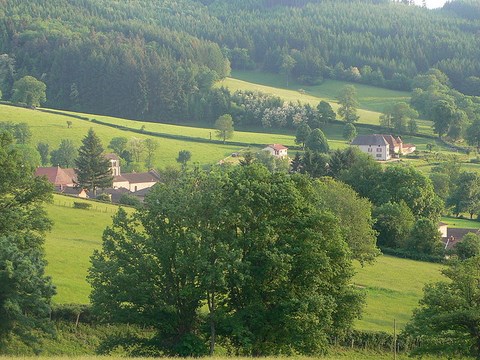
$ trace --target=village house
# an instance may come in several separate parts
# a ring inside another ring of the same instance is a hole
[[[160,181],[160,176],[154,169],[147,172],[137,173],[129,173],[121,174],[120,159],[116,154],[109,153],[104,156],[110,161],[110,168],[113,178],[112,189],[102,189],[97,194],[106,193],[111,195],[113,201],[117,200],[123,193],[134,193],[144,189],[143,195],[154,185]],[[54,185],[57,192],[79,197],[85,198],[89,197],[86,191],[77,187],[77,177],[73,168],[67,168],[63,169],[58,166],[56,167],[40,167],[36,169],[35,176],[44,176]]]
[[[280,144],[271,144],[269,145],[263,149],[263,151],[267,151],[273,156],[279,158],[284,158],[288,156],[288,148]]]
[[[416,150],[416,146],[412,144],[404,144],[400,137],[395,138],[394,136],[382,134],[372,134],[368,135],[358,135],[351,143],[352,146],[357,146],[361,151],[370,155],[376,160],[381,161],[386,161],[392,158],[397,158],[401,155],[410,154]]]

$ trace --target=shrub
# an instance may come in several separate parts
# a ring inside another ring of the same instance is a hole
[[[137,207],[141,206],[141,202],[139,198],[133,195],[128,194],[124,194],[120,197],[119,202],[120,204],[132,206]]]
[[[80,209],[84,209],[86,210],[90,209],[92,205],[88,203],[80,202],[74,202],[74,208]]]
[[[111,201],[111,196],[110,194],[102,193],[103,194],[99,194],[96,198],[96,200],[104,202],[111,202],[112,200]]]

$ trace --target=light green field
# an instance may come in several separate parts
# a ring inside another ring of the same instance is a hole
[[[282,75],[249,71],[234,71],[231,76],[220,82],[217,86],[223,86],[228,88],[232,91],[241,90],[251,90],[258,91],[278,96],[287,101],[295,102],[298,101],[316,106],[322,100],[328,101],[336,112],[339,108],[336,98],[344,86],[348,84],[354,85],[357,91],[360,108],[357,113],[360,117],[359,123],[379,125],[379,117],[381,113],[387,106],[400,101],[409,102],[410,98],[410,93],[401,91],[397,91],[360,84],[356,84],[333,80],[325,80],[322,84],[313,86],[308,86],[293,82],[286,86],[284,77]],[[427,120],[418,120],[419,132],[427,134],[433,135],[432,122]]]
[[[118,208],[117,206],[93,202],[89,202],[93,207],[89,210],[76,209],[72,208],[74,201],[85,202],[81,200],[59,195],[54,195],[54,202],[46,206],[49,217],[54,221],[53,229],[47,236],[45,247],[48,264],[46,273],[51,276],[57,288],[57,294],[53,300],[58,303],[88,303],[88,298],[90,291],[89,285],[86,281],[87,270],[89,266],[89,259],[95,249],[101,248],[101,239],[104,229],[112,223],[111,218]]]
[[[441,221],[447,224],[449,228],[459,228],[476,229],[480,229],[480,221],[474,220],[464,219],[452,217],[442,217]]]
[[[47,272],[52,278],[58,292],[53,301],[59,303],[88,303],[90,288],[86,280],[87,270],[90,265],[89,259],[94,250],[101,248],[101,238],[104,229],[111,224],[111,218],[117,207],[113,205],[91,202],[93,208],[89,210],[75,209],[71,207],[74,201],[82,201],[77,199],[55,195],[54,203],[47,206],[48,213],[55,223],[52,232],[48,234],[46,244],[46,256],[48,261]],[[422,294],[422,288],[426,282],[440,280],[439,265],[395,258],[386,256],[381,256],[374,265],[369,265],[362,268],[358,267],[358,272],[354,279],[355,285],[363,287],[367,290],[367,307],[363,319],[357,323],[358,328],[365,329],[391,331],[393,319],[398,319],[399,327],[403,327]]]
[[[80,146],[82,138],[87,134],[88,129],[92,127],[103,142],[105,148],[112,138],[120,136],[130,138],[134,137],[139,139],[154,138],[159,142],[160,147],[157,155],[155,164],[157,168],[162,169],[169,165],[178,165],[175,160],[180,150],[189,150],[192,154],[192,163],[207,164],[215,163],[232,153],[239,150],[238,146],[225,145],[219,144],[200,143],[180,140],[157,138],[112,128],[107,126],[97,124],[86,121],[60,115],[44,113],[39,111],[8,106],[4,105],[0,105],[0,121],[25,122],[29,125],[32,132],[32,138],[31,142],[34,146],[39,142],[45,142],[49,144],[51,149],[57,148],[62,139],[69,139],[73,141],[76,146]],[[66,121],[72,121],[72,128],[67,128]]]
[[[362,319],[356,323],[356,328],[367,330],[380,330],[393,333],[393,322],[397,320],[397,328],[403,328],[410,318],[414,309],[418,304],[419,299],[423,296],[423,288],[426,283],[434,282],[445,279],[440,272],[442,265],[397,258],[389,256],[380,256],[374,265],[368,265],[363,268],[357,265],[357,273],[354,279],[355,285],[364,288],[367,293],[367,305]]]

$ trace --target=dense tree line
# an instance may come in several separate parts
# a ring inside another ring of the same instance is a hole
[[[33,1],[5,0],[0,15],[0,72],[0,86],[4,99],[12,99],[14,81],[29,75],[47,84],[47,106],[139,118],[177,120],[190,116],[198,119],[197,111],[207,104],[216,104],[218,94],[210,92],[212,82],[228,74],[229,64],[238,69],[257,68],[284,74],[286,81],[294,78],[308,84],[315,83],[326,77],[355,81],[401,89],[411,89],[413,77],[435,66],[447,74],[453,86],[466,93],[478,96],[480,77],[478,39],[474,36],[480,29],[478,22],[467,15],[478,9],[470,1],[457,1],[446,6],[444,11],[432,11],[389,1],[247,1],[196,1],[192,0],[117,2],[85,0],[65,1],[44,0],[40,3]],[[211,114],[213,120],[226,112]],[[215,112],[215,105],[206,112]]]

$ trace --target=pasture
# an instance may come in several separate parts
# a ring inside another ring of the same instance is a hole
[[[156,139],[159,144],[159,149],[156,156],[155,167],[161,169],[171,165],[177,166],[176,159],[180,150],[189,150],[192,154],[191,162],[201,164],[212,164],[217,162],[232,153],[239,150],[239,146],[226,145],[214,143],[202,143],[183,140],[159,138],[131,132],[97,124],[87,121],[56,114],[51,114],[33,110],[14,107],[4,105],[0,105],[0,121],[10,121],[15,123],[26,122],[29,126],[32,132],[31,144],[35,147],[38,142],[45,142],[49,144],[51,149],[57,148],[63,138],[72,140],[77,147],[81,145],[81,140],[87,133],[89,128],[93,128],[102,141],[104,148],[106,148],[113,137],[121,137],[145,139],[149,138]],[[72,121],[72,128],[67,128],[67,121]]]

